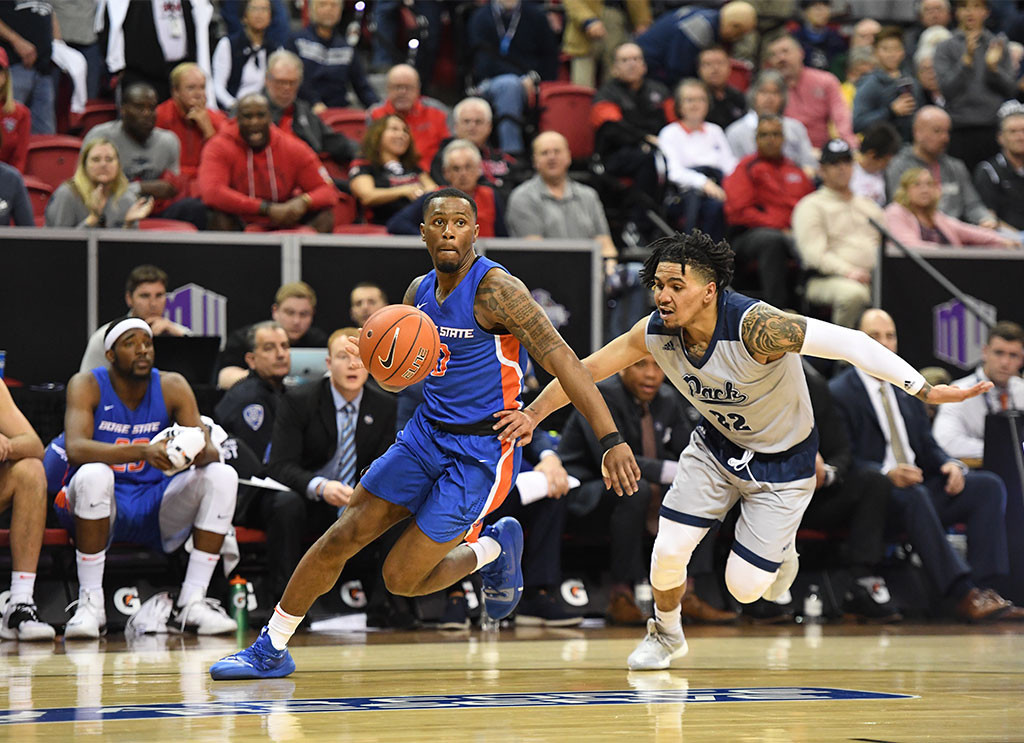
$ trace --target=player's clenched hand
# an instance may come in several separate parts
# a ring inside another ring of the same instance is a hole
[[[539,422],[529,410],[525,408],[499,411],[493,415],[499,420],[494,424],[493,429],[498,432],[499,441],[517,440],[516,445],[520,447],[524,446],[532,440],[532,434],[534,429]]]
[[[602,458],[601,469],[605,487],[612,489],[620,496],[633,494],[638,491],[637,482],[642,475],[630,447],[625,442],[614,446],[604,453]]]
[[[992,381],[982,381],[968,388],[964,388],[948,385],[936,385],[929,390],[925,401],[930,404],[935,404],[955,402],[959,402],[982,394],[993,387]]]
[[[166,451],[166,447],[169,439],[163,439],[146,446],[143,451],[143,459],[149,464],[162,471],[174,469],[174,465],[168,456]]]

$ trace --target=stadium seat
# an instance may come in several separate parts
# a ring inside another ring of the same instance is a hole
[[[359,208],[357,200],[350,194],[346,193],[340,193],[338,201],[333,208],[334,216],[334,231],[337,232],[339,226],[349,226],[356,222],[359,214]]]
[[[49,184],[31,176],[25,176],[24,180],[32,206],[33,214],[37,219],[44,216],[46,206],[50,199],[54,190]]]
[[[388,234],[387,229],[384,225],[368,224],[352,224],[338,225],[336,224],[333,231],[336,234],[350,234],[381,235]]]
[[[361,141],[367,127],[366,119],[367,115],[365,110],[350,108],[328,108],[320,114],[321,119],[334,130],[357,142]]]
[[[118,110],[116,104],[110,101],[100,100],[88,100],[85,105],[85,111],[76,117],[72,115],[72,127],[80,131],[83,138],[92,128],[98,124],[114,120],[118,117]]]
[[[30,135],[26,165],[26,175],[32,176],[48,184],[54,189],[74,174],[82,142],[79,138],[62,135]]]
[[[753,74],[753,67],[749,61],[730,58],[731,73],[726,83],[739,91],[744,92],[748,90]]]
[[[172,219],[156,218],[147,218],[140,221],[138,225],[139,229],[144,230],[156,230],[180,232],[194,232],[199,231],[197,227],[191,223],[184,221]]]
[[[539,131],[557,131],[568,139],[572,160],[587,160],[594,152],[594,130],[590,123],[590,113],[595,92],[592,88],[557,81],[540,82],[538,104],[540,110],[539,123]]]

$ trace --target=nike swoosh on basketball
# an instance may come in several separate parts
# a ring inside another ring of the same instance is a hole
[[[396,328],[387,357],[385,358],[377,357],[382,367],[386,369],[390,369],[393,363],[394,357],[394,353],[398,337],[399,337],[400,328]]]

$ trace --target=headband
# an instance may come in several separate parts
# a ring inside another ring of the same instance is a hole
[[[132,329],[143,329],[152,338],[152,331],[149,325],[145,321],[138,318],[128,318],[118,322],[110,328],[105,337],[104,344],[104,349],[109,351],[120,337],[120,336]]]

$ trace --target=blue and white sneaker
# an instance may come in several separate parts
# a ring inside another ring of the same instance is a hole
[[[295,664],[287,648],[279,651],[272,644],[267,627],[264,627],[256,641],[249,647],[219,660],[210,667],[210,674],[213,680],[233,680],[288,677],[295,669]]]
[[[483,600],[488,617],[498,620],[505,618],[515,610],[523,591],[523,575],[521,565],[521,560],[523,549],[523,531],[518,521],[511,517],[503,517],[494,524],[484,528],[481,535],[494,538],[499,544],[502,550],[497,559],[479,569],[483,584]]]

